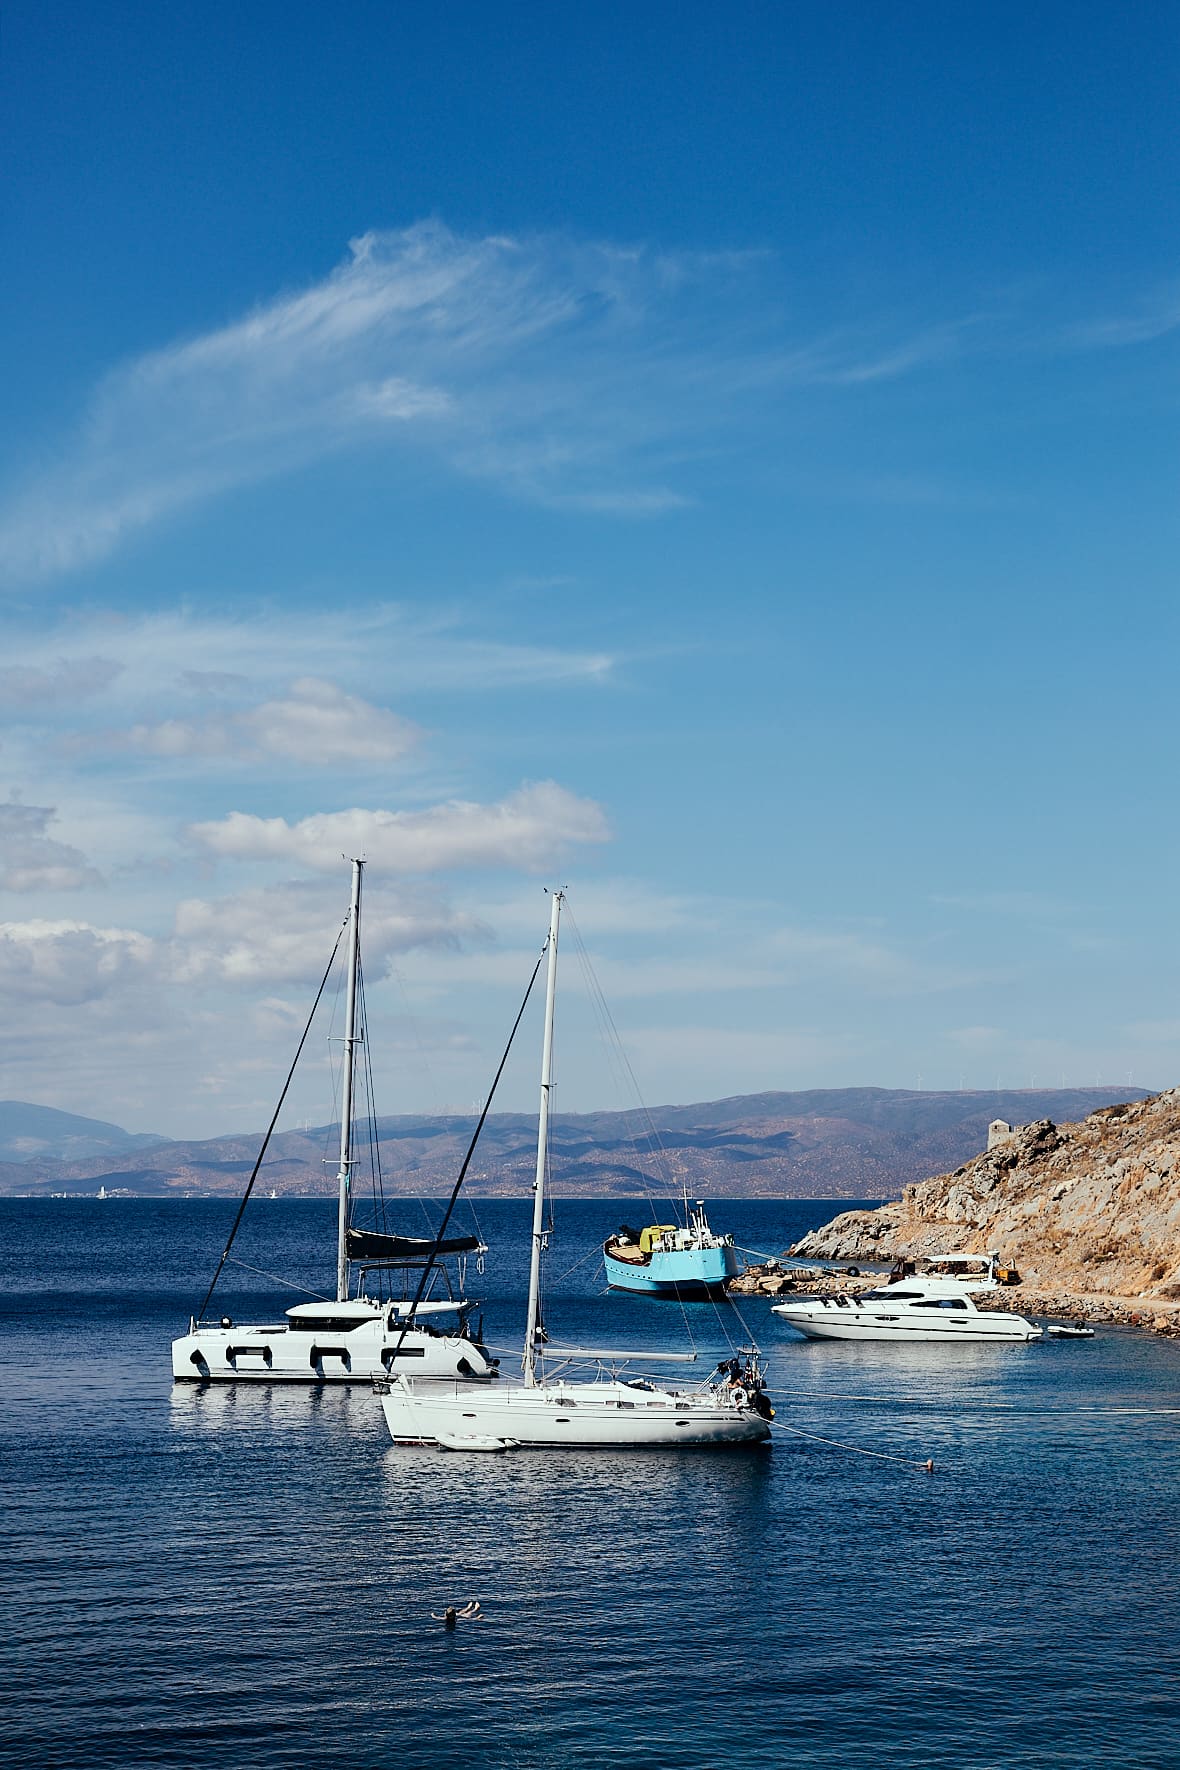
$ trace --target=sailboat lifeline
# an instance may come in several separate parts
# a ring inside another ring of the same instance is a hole
[[[548,1346],[540,1324],[540,1263],[544,1236],[544,1187],[547,1163],[558,939],[563,892],[553,896],[547,950],[546,996],[527,1314],[520,1383],[483,1388],[461,1381],[424,1381],[425,1372],[397,1370],[376,1384],[392,1437],[399,1443],[436,1444],[451,1450],[491,1451],[550,1446],[606,1447],[733,1444],[766,1440],[773,1411],[764,1391],[756,1355],[725,1361],[708,1383],[693,1391],[673,1389],[661,1381],[620,1377],[616,1368],[638,1359],[660,1362],[692,1362],[696,1354],[643,1353]],[[564,1373],[571,1363],[596,1363],[601,1374],[595,1380],[571,1379]],[[559,1367],[552,1375],[545,1374],[545,1360]]]

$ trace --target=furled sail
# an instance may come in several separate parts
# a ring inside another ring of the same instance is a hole
[[[347,1256],[350,1261],[372,1261],[402,1264],[424,1261],[433,1253],[438,1256],[480,1251],[482,1244],[478,1237],[469,1235],[447,1238],[437,1243],[429,1238],[414,1238],[350,1228],[347,1233]]]

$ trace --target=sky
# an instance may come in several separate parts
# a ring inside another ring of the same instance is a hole
[[[1176,960],[1177,368],[1180,363],[1180,16],[1160,4],[595,4],[136,4],[11,0],[0,39],[0,1093],[179,1138],[223,1135],[266,1123],[349,898],[348,856],[366,858],[365,969],[376,1099],[381,1112],[467,1111],[484,1096],[547,927],[549,886],[569,888],[557,1038],[557,1104],[570,1111],[629,1106],[582,980],[582,948],[648,1105],[801,1087],[1170,1086],[1180,1078],[1180,967]],[[318,1032],[287,1117],[328,1118],[333,1041]],[[535,1028],[507,1071],[499,1104],[527,1110],[536,1100]]]

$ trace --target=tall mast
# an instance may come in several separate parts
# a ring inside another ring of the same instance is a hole
[[[352,860],[352,888],[348,956],[348,973],[340,1136],[339,1172],[337,1301],[347,1301],[349,1292],[349,1263],[347,1253],[347,1242],[352,1144],[353,1098],[357,1035],[357,1013],[361,892],[363,861]]]
[[[544,1230],[544,1182],[547,1164],[548,1126],[552,1070],[552,1054],[559,920],[564,894],[559,891],[552,894],[551,918],[548,942],[547,975],[539,1118],[527,1318],[523,1360],[524,1380],[526,1387],[536,1386],[537,1334],[539,1318],[540,1262]]]

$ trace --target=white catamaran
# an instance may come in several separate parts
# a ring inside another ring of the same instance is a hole
[[[171,1348],[174,1381],[213,1382],[253,1381],[316,1384],[367,1381],[389,1373],[396,1361],[426,1375],[484,1382],[497,1375],[497,1364],[468,1330],[473,1304],[456,1297],[388,1301],[360,1294],[370,1272],[398,1269],[418,1271],[439,1256],[484,1251],[477,1237],[465,1236],[442,1241],[406,1237],[353,1227],[350,1219],[353,1154],[353,1100],[360,1027],[358,1017],[362,860],[353,860],[338,1181],[337,1298],[308,1301],[286,1310],[284,1321],[242,1326],[226,1316],[212,1323],[200,1319],[230,1251],[236,1224],[200,1313]],[[353,1266],[358,1272],[358,1296],[350,1296]]]
[[[546,997],[529,1282],[522,1382],[480,1387],[469,1382],[428,1380],[426,1371],[397,1368],[376,1384],[392,1437],[399,1443],[435,1444],[450,1450],[501,1451],[522,1447],[605,1447],[733,1444],[766,1440],[772,1413],[755,1351],[724,1362],[708,1381],[691,1390],[668,1387],[664,1381],[623,1377],[621,1369],[636,1359],[662,1363],[694,1361],[696,1354],[639,1353],[588,1348],[560,1348],[548,1344],[540,1323],[540,1268],[544,1239],[544,1181],[546,1176],[558,935],[563,892],[553,894],[547,949]],[[565,1374],[576,1365],[597,1367],[597,1375],[589,1379]]]

